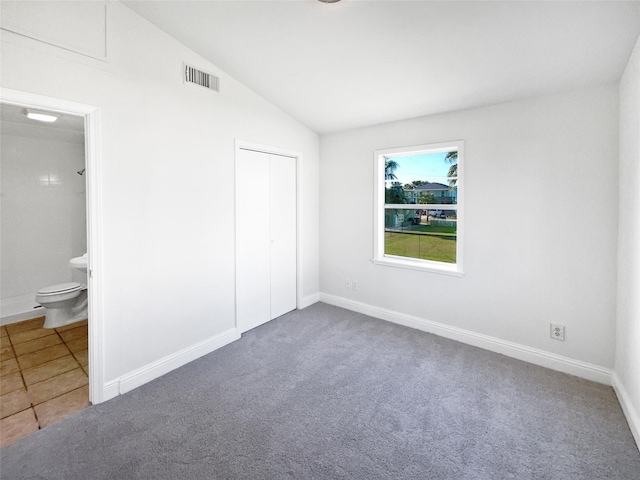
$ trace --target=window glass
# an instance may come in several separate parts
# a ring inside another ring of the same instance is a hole
[[[430,269],[442,268],[448,272],[461,273],[461,186],[462,141],[441,144],[381,151],[376,152],[376,200],[377,208],[374,246],[375,250],[374,262]]]
[[[443,211],[441,216],[435,214],[434,210],[417,210],[391,209],[385,208],[385,222],[384,251],[385,255],[391,255],[456,264],[456,250],[457,224],[455,216],[446,217]]]

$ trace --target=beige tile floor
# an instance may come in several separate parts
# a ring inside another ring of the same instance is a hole
[[[44,317],[33,319],[0,327],[0,446],[4,446],[77,412],[89,406],[88,377],[88,325],[86,320],[55,329],[42,329]]]

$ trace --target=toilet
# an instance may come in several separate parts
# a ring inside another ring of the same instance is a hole
[[[87,319],[88,313],[88,306],[87,287],[77,282],[70,282],[46,287],[37,291],[36,300],[45,310],[45,320],[43,328],[54,328],[59,327],[82,320]]]

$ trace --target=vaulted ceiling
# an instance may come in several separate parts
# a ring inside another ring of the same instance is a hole
[[[640,32],[640,1],[552,1],[530,2],[349,0],[327,5],[316,0],[252,1],[171,1],[122,1],[129,7],[316,132],[325,133],[420,116],[492,104],[617,81],[620,77]]]

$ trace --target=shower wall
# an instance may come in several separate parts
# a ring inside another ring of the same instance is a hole
[[[59,134],[40,126],[8,124],[2,122],[1,139],[0,189],[1,197],[0,215],[1,220],[0,245],[0,287],[2,324],[37,316],[34,312],[36,291],[46,286],[72,281],[87,281],[77,277],[82,273],[70,270],[69,259],[86,253],[86,199],[85,176],[77,173],[85,167],[84,144],[83,136]]]

